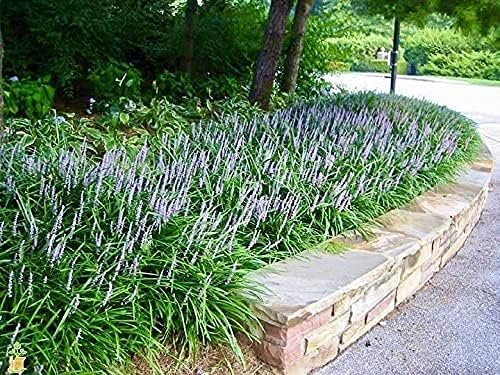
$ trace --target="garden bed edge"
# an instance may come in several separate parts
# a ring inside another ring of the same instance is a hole
[[[312,250],[295,257],[281,261],[251,274],[251,279],[263,285],[266,291],[259,302],[254,304],[254,309],[263,326],[262,338],[253,348],[261,360],[275,367],[283,374],[304,374],[331,361],[342,351],[369,331],[400,304],[415,294],[440,269],[458,252],[478,221],[485,204],[494,162],[491,154],[486,145],[482,144],[479,157],[453,182],[441,185],[421,195],[402,208],[392,210],[380,217],[371,229],[372,235],[366,240],[349,231],[333,240],[349,249],[340,255],[317,250]]]

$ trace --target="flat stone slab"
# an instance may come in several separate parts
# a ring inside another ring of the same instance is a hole
[[[263,297],[263,303],[256,306],[260,316],[265,320],[270,320],[283,324],[290,324],[302,320],[319,312],[332,305],[341,296],[347,292],[375,280],[389,268],[393,262],[384,255],[365,251],[348,251],[342,254],[333,254],[320,251],[312,251],[299,258],[293,258],[280,262],[276,265],[264,268],[253,275],[253,279],[264,285],[268,289]]]

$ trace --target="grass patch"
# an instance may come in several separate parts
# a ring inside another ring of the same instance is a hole
[[[62,134],[52,143],[19,134],[5,135],[0,145],[0,283],[4,286],[0,295],[0,348],[18,341],[27,349],[30,369],[47,373],[108,373],[109,369],[130,364],[132,354],[145,353],[144,360],[155,367],[154,354],[165,350],[165,345],[190,354],[201,344],[221,344],[230,348],[241,360],[242,355],[235,336],[255,337],[257,322],[251,311],[248,298],[258,298],[259,286],[248,283],[246,276],[249,272],[308,249],[345,230],[357,229],[388,210],[398,207],[436,184],[450,179],[477,153],[479,138],[472,122],[453,111],[427,102],[394,96],[364,93],[333,97],[317,103],[306,103],[272,113],[244,119],[235,114],[214,122],[194,124],[185,131],[152,134],[131,145],[97,150],[86,142],[59,142],[69,135]]]
[[[486,86],[496,86],[496,87],[500,86],[500,81],[496,80],[492,80],[475,78],[471,78],[451,77],[441,77],[447,79],[466,82],[472,84]]]

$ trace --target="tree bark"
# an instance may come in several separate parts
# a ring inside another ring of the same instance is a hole
[[[2,34],[1,29],[1,22],[0,24],[0,131],[3,127],[3,113],[4,109],[3,92],[2,82],[3,72],[3,64],[4,50],[4,46]]]
[[[303,49],[304,38],[307,27],[308,18],[312,8],[313,0],[298,0],[295,13],[292,38],[287,53],[284,73],[281,85],[281,91],[291,94],[295,92],[299,69],[300,60]]]
[[[257,63],[249,99],[251,103],[256,103],[266,111],[269,107],[269,102],[279,62],[279,57],[282,49],[287,19],[293,0],[272,0],[265,32],[263,45]]]
[[[183,54],[181,69],[188,74],[192,73],[193,60],[194,52],[194,26],[197,13],[198,9],[198,4],[197,0],[187,0],[185,11],[184,37]]]

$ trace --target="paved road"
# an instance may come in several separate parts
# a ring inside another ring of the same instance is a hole
[[[489,197],[481,219],[462,249],[414,298],[401,306],[383,322],[340,355],[335,361],[316,371],[315,375],[379,375],[402,374],[500,375],[500,88],[464,84],[439,80],[401,80],[397,83],[400,94],[424,97],[463,112],[478,122],[482,134],[493,153],[497,164]],[[382,76],[347,74],[330,80],[344,83],[349,89],[388,88],[388,80]]]
[[[480,123],[489,123],[500,122],[500,86],[485,86],[475,85],[462,81],[430,77],[425,77],[419,78],[407,76],[399,76],[396,85],[396,93],[404,95],[425,98],[436,103],[448,106],[467,115],[471,118]],[[326,78],[336,85],[342,86],[349,89],[364,90],[374,90],[382,92],[389,92],[389,79],[387,75],[374,73],[349,73],[351,74],[333,75]]]

